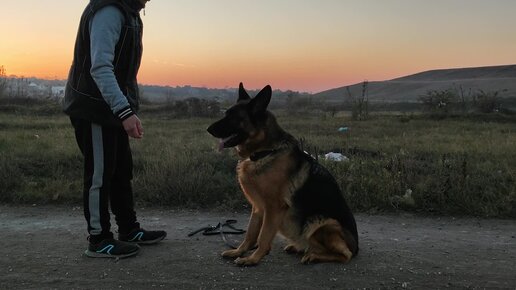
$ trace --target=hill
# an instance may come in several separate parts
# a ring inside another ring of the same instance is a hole
[[[462,89],[465,94],[471,93],[475,93],[481,90],[488,92],[499,91],[501,97],[508,98],[516,98],[516,65],[498,66],[431,70],[385,81],[369,81],[368,86],[368,96],[370,101],[377,102],[417,102],[420,96],[432,90]],[[314,98],[322,98],[328,101],[341,101],[348,96],[347,87],[353,95],[360,95],[362,91],[362,83],[358,83],[353,85],[340,87],[314,94]]]

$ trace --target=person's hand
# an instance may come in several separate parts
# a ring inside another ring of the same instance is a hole
[[[134,138],[141,139],[143,136],[143,128],[140,119],[135,115],[133,115],[123,121],[122,123],[124,128],[128,135],[129,136]]]

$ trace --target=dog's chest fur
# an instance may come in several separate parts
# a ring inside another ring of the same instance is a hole
[[[278,155],[269,156],[256,161],[252,161],[248,159],[240,161],[237,167],[238,178],[242,189],[246,197],[252,205],[258,209],[262,209],[266,206],[283,207],[287,205],[287,201],[291,199],[288,195],[288,188],[290,161],[287,154],[276,154]]]
[[[283,208],[292,206],[291,200],[294,193],[305,182],[308,170],[306,165],[296,169],[296,165],[291,157],[291,152],[287,150],[286,152],[272,155],[256,161],[252,161],[248,159],[240,161],[237,167],[238,178],[241,187],[246,197],[252,205],[258,209],[262,209],[266,206]]]

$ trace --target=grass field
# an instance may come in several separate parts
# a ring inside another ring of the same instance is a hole
[[[320,161],[334,173],[351,207],[356,211],[387,211],[404,210],[430,213],[467,215],[487,217],[516,217],[516,120],[499,115],[482,115],[454,117],[438,120],[416,115],[375,115],[368,121],[353,121],[344,113],[331,118],[325,113],[295,116],[277,112],[279,123],[295,136],[303,139],[309,153],[321,155],[330,151],[340,151],[350,159],[345,162]],[[168,119],[166,113],[146,114],[144,110],[141,117],[144,122],[145,136],[142,140],[132,140],[135,169],[134,189],[137,200],[140,204],[191,207],[221,207],[241,209],[247,206],[239,190],[235,175],[236,155],[230,150],[220,153],[216,151],[216,141],[204,131],[214,119]],[[72,128],[67,117],[52,110],[31,110],[19,109],[0,110],[0,201],[20,203],[81,203],[82,165],[81,157],[75,142]],[[349,132],[341,133],[336,129],[343,126],[349,127]]]

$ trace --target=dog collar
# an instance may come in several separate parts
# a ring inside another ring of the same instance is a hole
[[[255,161],[254,162],[264,158],[278,151],[279,150],[264,150],[266,151],[262,151],[256,152],[250,155],[250,157],[249,157],[251,161]]]

